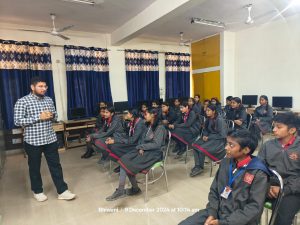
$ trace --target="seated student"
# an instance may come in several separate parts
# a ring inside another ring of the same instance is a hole
[[[205,117],[206,117],[206,112],[207,106],[211,104],[210,100],[209,99],[205,99],[203,105],[203,107],[201,109],[201,115]]]
[[[128,127],[128,136],[126,137],[108,138],[105,143],[107,144],[109,149],[110,149],[109,155],[112,160],[116,161],[124,155],[129,152],[133,150],[135,150],[136,145],[140,144],[142,140],[142,136],[145,129],[146,129],[145,122],[144,120],[139,117],[138,110],[134,109],[130,109],[127,114],[126,116],[126,120],[129,120]],[[118,167],[113,171],[115,172],[119,172],[120,167]]]
[[[284,186],[283,189],[283,196],[274,225],[291,225],[295,215],[300,209],[300,138],[297,134],[297,130],[299,127],[299,118],[292,113],[277,114],[274,119],[274,125],[273,132],[276,138],[268,141],[264,144],[258,155],[258,157],[265,161],[268,167],[277,171],[283,179]],[[277,198],[279,191],[278,184],[271,181],[271,186],[269,190],[268,196],[271,200]]]
[[[198,94],[197,93],[194,97],[194,107],[197,107],[198,108],[197,111],[201,112],[201,108],[202,108],[200,100],[200,95]]]
[[[264,95],[262,95],[259,100],[260,104],[260,106],[259,106],[255,109],[250,128],[250,131],[254,133],[260,140],[261,136],[261,133],[264,134],[270,131],[272,126],[273,114],[273,110],[271,106],[269,105],[268,101],[268,97]]]
[[[162,112],[159,116],[159,120],[160,120],[162,124],[166,126],[167,129],[168,127],[168,125],[173,124],[178,120],[178,118],[175,112],[169,105],[169,103],[165,102],[163,102],[162,105]]]
[[[144,116],[146,112],[148,109],[148,107],[146,103],[142,103],[140,107],[140,116],[143,120],[144,118]]]
[[[181,112],[180,108],[181,100],[179,98],[175,98],[173,104],[174,104],[173,108],[177,116],[177,117],[181,117]]]
[[[203,172],[205,156],[206,155],[214,161],[218,161],[222,159],[226,154],[224,149],[225,145],[227,132],[226,128],[226,124],[224,120],[217,112],[215,105],[209,105],[206,110],[207,119],[205,122],[202,138],[197,141],[192,145],[194,154],[195,166],[191,171],[190,176],[193,177]]]
[[[231,101],[231,106],[232,110],[227,114],[226,115],[226,119],[231,120],[234,122],[234,129],[237,130],[242,129],[246,129],[247,127],[247,113],[245,108],[242,104],[241,99],[238,97],[234,97]]]
[[[91,134],[87,136],[86,141],[87,143],[91,142],[96,146],[97,150],[101,152],[102,156],[99,162],[100,164],[104,164],[107,159],[109,154],[107,151],[109,151],[108,147],[105,143],[106,139],[110,137],[117,138],[122,138],[126,137],[126,134],[123,126],[122,121],[119,116],[116,116],[115,113],[114,107],[109,107],[105,109],[104,117],[105,115],[105,123],[102,129],[95,133]]]
[[[217,97],[213,97],[212,99],[211,97],[211,104],[216,105],[218,114],[222,115],[222,109],[221,104]]]
[[[189,98],[188,101],[188,105],[190,109],[194,111],[197,117],[199,116],[201,112],[201,108],[197,107],[199,106],[195,104],[195,102],[194,98]]]
[[[231,109],[232,111],[231,105],[231,101],[233,97],[231,96],[227,96],[226,99],[226,104],[224,108],[225,115],[229,113],[230,113]]]
[[[137,181],[135,175],[142,171],[150,169],[154,164],[162,159],[163,152],[162,154],[161,148],[165,143],[166,134],[166,130],[163,125],[159,125],[156,111],[151,109],[145,113],[145,119],[147,123],[147,129],[145,129],[143,134],[142,143],[136,146],[134,151],[130,151],[130,152],[122,156],[120,160],[118,161],[121,167],[120,172],[119,182],[119,186],[114,193],[110,196],[105,199],[108,201],[113,201],[126,196],[126,195],[130,195],[128,196],[139,194],[141,191],[138,186]],[[125,187],[126,176],[128,176],[130,182],[132,186],[130,189],[124,189]]]
[[[186,145],[181,141],[183,141],[187,142],[191,144],[195,138],[199,135],[200,131],[200,121],[198,124],[196,115],[194,111],[190,109],[188,103],[185,101],[183,101],[180,106],[180,107],[182,114],[180,120],[172,125],[169,125],[169,129],[171,130],[172,134],[172,136],[176,142],[175,152],[177,152],[177,154],[175,158],[179,158],[186,150]]]
[[[95,133],[101,130],[103,127],[105,123],[105,115],[104,117],[106,107],[102,107],[101,106],[99,115],[97,117],[95,129],[92,129],[91,132],[89,132],[85,135],[88,136],[93,133]],[[86,152],[80,157],[83,158],[89,158],[93,155],[94,151],[94,150],[91,143],[89,141],[86,146]]]
[[[269,171],[261,160],[256,157],[252,156],[252,154],[256,149],[258,142],[256,138],[252,136],[248,130],[229,131],[226,147],[227,157],[222,160],[220,166],[212,184],[210,190],[208,197],[209,201],[205,209],[201,210],[180,223],[180,225],[258,225],[263,211],[264,202],[268,187],[268,179]]]
[[[161,109],[159,103],[159,101],[155,100],[156,101],[152,101],[151,106],[152,104],[152,109],[154,109],[159,116],[161,113]]]
[[[106,108],[108,106],[106,102],[102,101],[99,103],[99,108]]]

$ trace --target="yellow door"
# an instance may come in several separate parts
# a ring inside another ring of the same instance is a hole
[[[214,72],[210,72],[198,74],[194,74],[193,76],[194,90],[194,94],[200,94],[202,103],[205,99],[209,99],[213,97],[217,97],[220,101],[220,71],[212,71]]]

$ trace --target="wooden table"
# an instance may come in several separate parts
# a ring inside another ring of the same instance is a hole
[[[81,133],[76,133],[76,131],[79,132],[77,131],[81,132],[83,130],[90,128],[94,128],[96,125],[96,118],[93,117],[88,119],[72,120],[68,120],[64,121],[64,135],[65,145],[66,149],[74,147],[82,146],[86,144],[82,139]],[[70,143],[67,139],[72,137],[74,137],[78,138],[78,142],[74,142]],[[75,134],[71,134],[71,131],[75,131]]]

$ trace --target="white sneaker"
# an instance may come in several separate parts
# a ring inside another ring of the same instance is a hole
[[[46,195],[44,193],[40,193],[36,194],[34,193],[33,195],[36,200],[40,202],[46,201],[48,199]]]
[[[61,200],[71,200],[75,198],[77,196],[68,190],[67,190],[62,193],[58,195],[58,199]]]

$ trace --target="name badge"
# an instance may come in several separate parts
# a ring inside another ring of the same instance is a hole
[[[221,194],[221,197],[225,198],[223,199],[228,199],[229,196],[232,191],[232,189],[228,186],[226,186]]]

